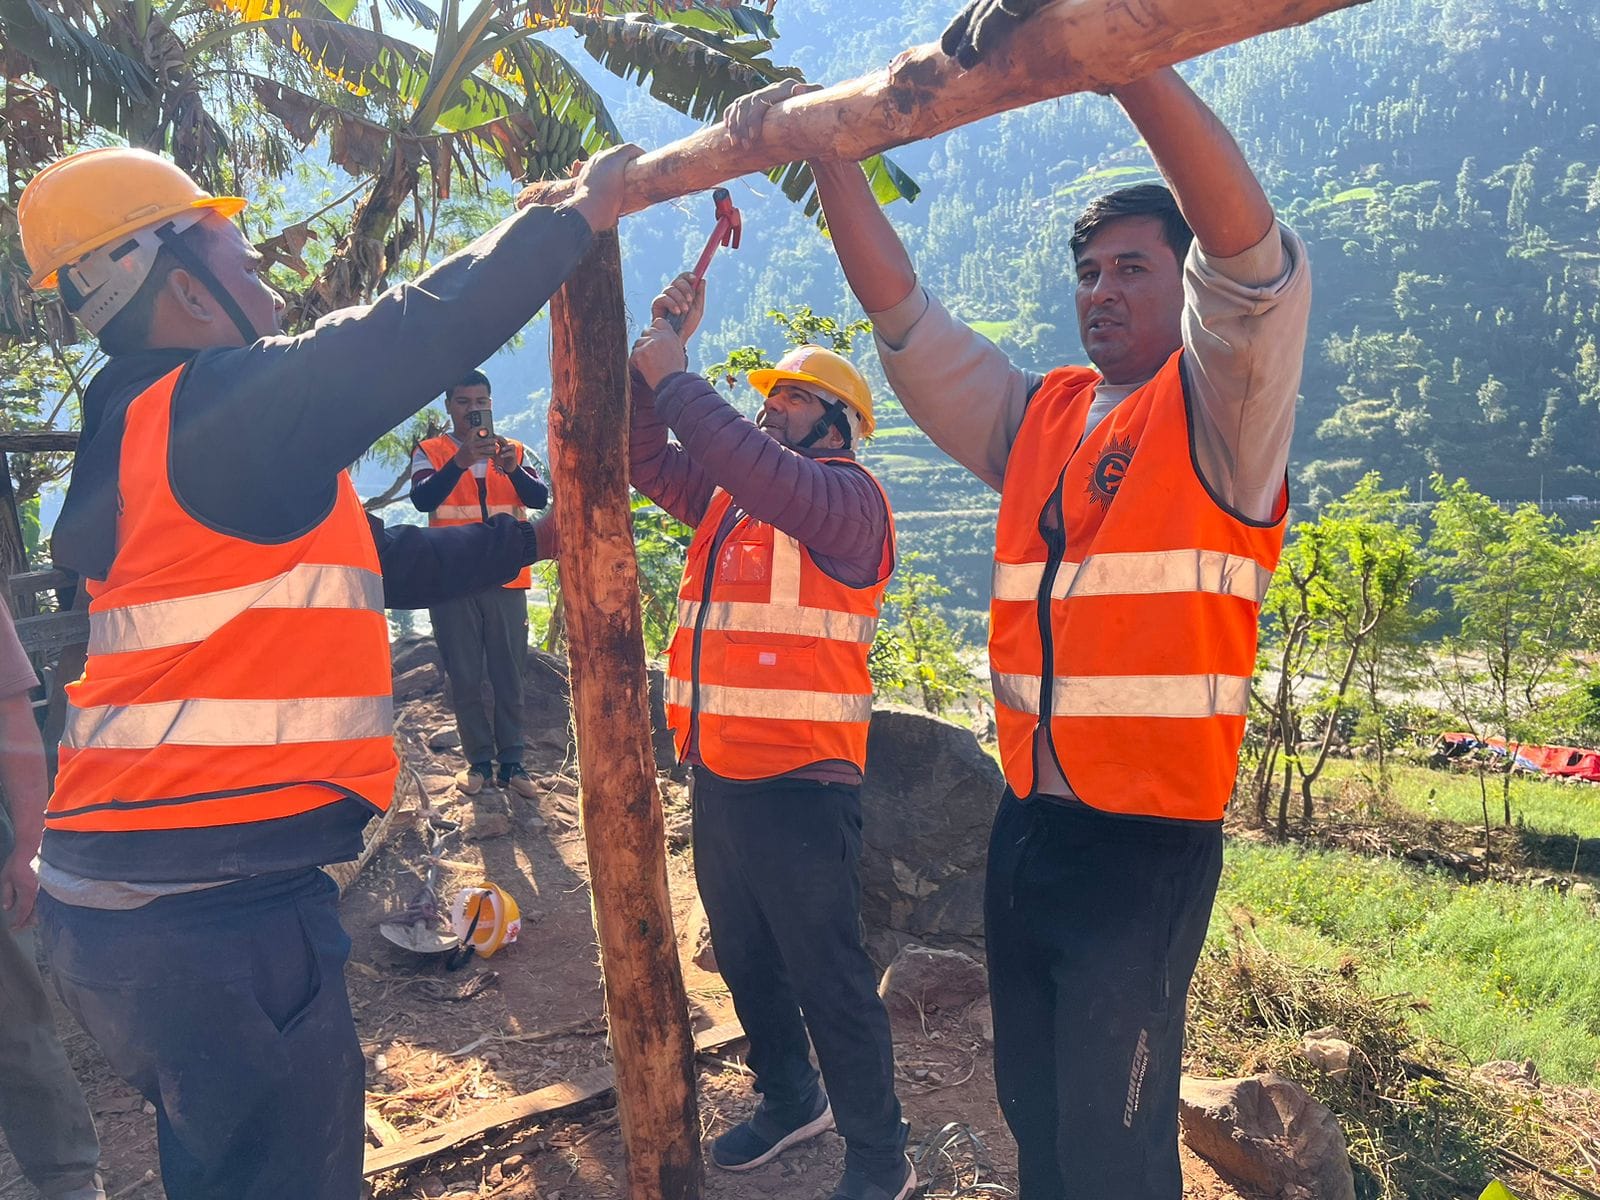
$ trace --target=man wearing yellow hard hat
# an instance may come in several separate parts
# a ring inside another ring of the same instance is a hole
[[[875,425],[870,390],[848,359],[808,344],[748,378],[764,400],[756,422],[745,419],[700,376],[687,372],[684,342],[703,314],[704,288],[683,274],[652,305],[653,323],[632,350],[631,483],[677,518],[695,527],[679,594],[678,624],[668,656],[667,713],[681,761],[691,764],[696,875],[719,965],[750,1043],[749,1063],[762,1099],[753,1115],[716,1139],[710,1157],[718,1168],[738,1172],[761,1167],[791,1146],[835,1126],[846,1141],[845,1169],[834,1200],[903,1200],[915,1186],[894,1079],[890,1027],[861,938],[859,864],[862,826],[860,798],[873,693],[867,662],[896,551],[888,496],[855,456]],[[675,332],[667,317],[681,318],[684,335]],[[810,1061],[808,1035],[823,1077]]]
[[[616,223],[626,148],[592,159],[566,205],[528,208],[417,279],[292,338],[279,333],[281,302],[261,278],[261,259],[229,220],[246,202],[207,194],[167,159],[119,147],[77,153],[40,170],[18,201],[18,222],[35,287],[53,286],[110,357],[85,393],[83,439],[53,543],[56,562],[82,576],[89,596],[90,650],[83,677],[67,687],[69,705],[40,859],[40,925],[61,995],[116,1069],[155,1105],[164,1189],[173,1200],[355,1199],[361,1192],[364,1066],[342,978],[350,942],[338,922],[335,887],[319,866],[356,857],[366,821],[389,806],[396,770],[385,605],[414,607],[508,580],[537,550],[537,532],[508,518],[496,525],[389,533],[369,522],[345,470],[376,440],[501,346],[532,318],[579,259],[593,232]]]

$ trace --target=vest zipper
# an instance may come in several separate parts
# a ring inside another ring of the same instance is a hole
[[[480,479],[475,479],[478,495],[482,521],[486,524],[489,519],[487,500],[487,476]]]
[[[1029,749],[1035,790],[1037,786],[1037,740],[1039,731],[1043,730],[1048,740],[1053,710],[1053,629],[1051,599],[1054,583],[1064,558],[1066,547],[1063,505],[1061,495],[1067,470],[1064,466],[1039,517],[1038,528],[1047,550],[1047,557],[1039,588],[1037,607],[1041,652],[1039,704],[1039,716],[1034,737]]]
[[[743,518],[729,519],[735,511],[731,505],[722,527],[714,536],[708,552],[707,564],[701,587],[702,596],[697,612],[691,647],[691,678],[690,721],[685,746],[686,751],[697,748],[700,680],[700,661],[704,626],[709,613],[713,577],[720,548]]]

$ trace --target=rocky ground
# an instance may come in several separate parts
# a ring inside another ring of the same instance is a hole
[[[368,1065],[369,1136],[374,1147],[470,1114],[499,1100],[584,1075],[608,1060],[563,680],[556,659],[530,656],[529,761],[541,794],[531,801],[495,790],[473,799],[456,793],[453,722],[427,641],[397,647],[397,695],[404,701],[398,731],[413,780],[383,844],[344,895],[343,916],[354,942],[347,980]],[[865,904],[873,951],[886,961],[907,943],[928,943],[981,953],[979,884],[988,810],[998,792],[993,764],[969,736],[904,713],[875,719]],[[1014,1151],[995,1104],[980,969],[952,958],[949,972],[936,963],[936,985],[915,984],[919,1001],[894,1004],[897,1072],[926,1194],[941,1197],[1004,1195],[1015,1190]],[[622,1197],[623,1166],[614,1100],[608,1094],[573,1112],[508,1127],[407,1169],[373,1178],[374,1197]],[[517,945],[455,973],[389,945],[376,927],[417,893],[427,847],[418,815],[420,785],[431,805],[462,826],[442,852],[441,894],[488,877],[509,891],[520,904],[525,925]],[[154,1118],[138,1096],[111,1075],[91,1042],[61,1015],[62,1032],[101,1129],[108,1188],[113,1196],[157,1200]],[[843,1146],[831,1133],[746,1176],[707,1171],[707,1197],[826,1198],[841,1169]],[[743,1118],[754,1103],[737,1041],[699,1058],[701,1122],[707,1138]],[[693,919],[694,889],[684,789],[665,777],[671,892],[680,929]],[[685,973],[697,1031],[732,1020],[732,1009],[719,977],[698,968],[686,946]],[[1185,1148],[1186,1195],[1197,1200],[1246,1195]],[[0,1151],[0,1200],[32,1198],[10,1157]]]

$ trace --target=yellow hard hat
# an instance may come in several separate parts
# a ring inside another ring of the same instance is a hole
[[[864,378],[846,358],[822,347],[808,344],[797,347],[784,356],[775,367],[755,370],[748,374],[748,382],[765,398],[782,382],[797,382],[818,387],[850,405],[860,416],[862,437],[871,437],[875,430],[872,395]]]
[[[516,941],[520,933],[521,924],[519,907],[513,898],[494,883],[485,882],[474,887],[462,888],[455,896],[450,915],[451,930],[461,939],[463,947],[469,947],[483,958],[490,957],[501,948]]]
[[[57,270],[124,236],[194,210],[211,210],[230,218],[247,207],[244,198],[211,196],[172,161],[143,149],[111,147],[78,152],[45,166],[29,181],[18,200],[17,215],[23,249],[31,272],[30,285],[35,288],[55,287]]]

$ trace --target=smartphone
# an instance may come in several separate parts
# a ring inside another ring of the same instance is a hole
[[[491,412],[483,410],[474,410],[467,413],[467,423],[474,431],[477,438],[494,438],[494,433]]]

